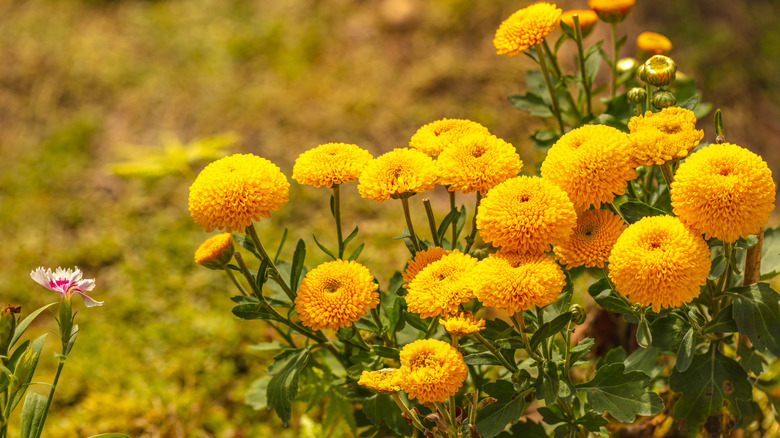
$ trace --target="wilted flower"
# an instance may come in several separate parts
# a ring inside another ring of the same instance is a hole
[[[52,273],[51,269],[45,269],[40,267],[30,273],[31,278],[38,283],[48,289],[60,293],[61,297],[68,299],[75,293],[80,294],[84,303],[87,307],[100,306],[104,303],[96,301],[85,293],[91,291],[95,285],[95,279],[82,279],[82,271],[77,267],[73,270],[59,267]]]

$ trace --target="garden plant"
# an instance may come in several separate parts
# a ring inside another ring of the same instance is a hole
[[[554,4],[539,2],[520,9],[499,25],[493,41],[498,54],[530,56],[540,68],[526,72],[527,92],[508,97],[516,107],[549,122],[531,137],[546,154],[537,170],[521,174],[523,164],[514,147],[473,120],[443,118],[423,125],[404,146],[375,157],[355,144],[325,143],[299,154],[291,173],[293,181],[329,192],[334,234],[286,245],[294,231],[269,229],[261,221],[288,204],[306,209],[289,198],[289,180],[276,164],[253,154],[235,154],[213,162],[201,171],[189,191],[189,213],[206,231],[225,230],[205,240],[195,253],[195,262],[228,275],[235,287],[233,316],[270,325],[277,335],[255,347],[278,351],[270,368],[247,389],[247,403],[274,410],[286,426],[297,407],[324,405],[321,435],[458,437],[571,436],[653,433],[718,435],[749,426],[760,435],[777,422],[778,357],[780,353],[780,296],[768,283],[778,273],[779,231],[764,227],[774,207],[775,184],[764,160],[727,136],[720,111],[700,101],[691,79],[677,76],[677,63],[666,55],[672,43],[662,35],[644,32],[636,41],[646,59],[618,59],[619,25],[634,6],[634,0],[589,0],[589,9],[564,12]],[[360,233],[365,224],[343,225],[341,195],[355,189],[366,201],[404,210],[395,242]],[[379,282],[359,259],[364,246],[406,245],[410,258],[392,261],[398,269],[388,282]],[[585,336],[577,327],[610,315],[613,337]],[[611,41],[586,45],[586,38],[596,24],[611,26]],[[566,46],[573,46],[575,72],[565,73],[558,58]],[[312,247],[333,260],[315,266],[306,265]],[[413,226],[414,201],[424,206],[426,227]],[[716,133],[696,129],[697,118],[715,117]],[[437,212],[432,201],[438,191],[448,194],[449,207]]]

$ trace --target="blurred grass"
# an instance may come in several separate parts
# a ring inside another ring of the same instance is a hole
[[[471,118],[516,146],[530,172],[539,156],[526,137],[541,123],[512,108],[505,96],[522,89],[526,57],[496,57],[491,39],[498,22],[527,3],[454,0],[315,1],[311,0],[262,1],[216,0],[141,1],[77,0],[19,2],[0,2],[0,154],[0,224],[5,250],[0,253],[2,301],[23,305],[25,313],[57,297],[33,284],[28,275],[36,266],[80,266],[88,277],[98,278],[94,298],[107,301],[103,308],[81,309],[77,321],[82,328],[75,351],[66,365],[47,428],[47,436],[76,437],[117,430],[138,437],[209,437],[284,436],[274,414],[245,407],[242,398],[251,381],[263,373],[270,356],[247,347],[272,335],[263,324],[235,321],[230,312],[232,291],[226,278],[193,264],[192,252],[207,235],[190,220],[186,207],[189,180],[181,174],[147,180],[114,176],[108,170],[111,163],[127,160],[127,144],[155,145],[163,152],[166,132],[185,142],[234,131],[240,140],[227,151],[255,153],[276,162],[289,177],[297,154],[320,143],[339,141],[359,144],[376,154],[405,145],[419,126],[442,117]],[[367,249],[360,258],[384,286],[393,270],[402,267],[407,255],[401,243],[390,239],[400,231],[401,204],[361,201],[353,185],[344,190],[344,224],[349,231],[359,221],[362,236],[374,235],[381,244]],[[287,257],[298,237],[307,239],[310,267],[324,260],[309,237],[316,231],[328,245],[333,243],[327,191],[292,184],[290,205],[257,228],[273,249],[284,227],[291,229]],[[700,37],[709,23],[677,17],[678,5],[658,12],[640,4],[632,23],[663,16],[654,29],[671,35],[681,56],[698,61],[735,42],[720,36],[714,49]],[[750,72],[738,70],[726,79],[705,75],[705,99],[746,114],[752,103],[720,89]],[[762,78],[744,85],[755,92],[776,86],[773,34],[761,34]],[[289,435],[303,435],[320,413],[300,407]],[[35,380],[51,381],[55,359],[49,354],[43,358],[44,374]],[[698,78],[700,65],[677,59],[682,69]],[[439,189],[432,195],[440,213],[446,207],[445,193]],[[34,328],[39,332],[53,330],[53,320],[48,315]],[[730,113],[725,112],[728,133],[761,131],[730,125]],[[414,200],[419,229],[426,230],[419,199]],[[766,94],[766,111],[776,111],[776,94]],[[584,7],[583,2],[560,2],[561,6]],[[629,35],[645,29],[626,25]]]

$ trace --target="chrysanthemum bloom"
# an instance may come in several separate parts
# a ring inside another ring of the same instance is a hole
[[[646,112],[644,116],[632,117],[628,124],[634,144],[634,153],[638,164],[662,164],[667,161],[684,157],[700,142],[704,135],[703,130],[695,130],[696,118],[693,112],[687,109],[675,107],[668,107],[657,113]]]
[[[433,188],[437,179],[437,168],[432,158],[415,149],[397,148],[368,162],[360,177],[358,190],[363,198],[374,200],[381,202],[391,198],[397,199],[403,197],[407,197]]]
[[[434,316],[444,316],[456,313],[459,309],[459,305],[470,300],[474,295],[468,284],[464,282],[465,275],[476,266],[477,260],[469,255],[458,252],[453,252],[444,256],[440,260],[430,263],[417,274],[408,286],[408,292],[405,296],[408,311],[419,314],[423,318]]]
[[[421,127],[411,138],[409,146],[418,150],[432,157],[436,157],[446,148],[462,137],[471,134],[480,134],[489,135],[488,129],[479,123],[470,120],[462,119],[449,119],[445,118],[427,124]]]
[[[627,226],[621,218],[610,211],[593,209],[579,215],[574,232],[568,241],[554,247],[557,260],[566,265],[568,269],[579,266],[592,267],[603,267],[615,242]]]
[[[60,293],[62,298],[69,299],[73,293],[79,293],[86,307],[102,306],[103,302],[96,301],[86,294],[95,287],[95,279],[82,279],[82,271],[77,267],[72,270],[59,267],[52,273],[51,269],[44,270],[43,266],[38,268],[30,273],[30,277],[36,282],[48,289]]]
[[[677,307],[692,300],[699,295],[700,287],[705,284],[710,268],[710,252],[707,244],[702,237],[684,225],[677,217],[667,216],[646,217],[631,225],[621,234],[614,246],[609,257],[609,276],[618,291],[632,302],[646,306],[651,305],[654,311],[658,312],[663,307]]]
[[[367,268],[354,261],[335,260],[330,262],[324,263],[307,273],[300,286],[295,302],[295,308],[300,317],[303,324],[315,330],[326,328],[337,330],[342,327],[348,327],[358,320],[370,310],[377,306],[379,302],[378,286]]]
[[[300,183],[317,187],[325,186],[331,187],[335,184],[347,183],[357,180],[366,164],[373,158],[369,152],[354,144],[336,143],[328,143],[320,145],[301,154],[296,160],[293,170],[293,178]]]
[[[574,28],[574,24],[573,15],[577,15],[582,35],[584,37],[590,34],[598,20],[598,15],[593,10],[587,9],[576,9],[563,12],[560,17],[560,22],[562,22],[573,28]]]
[[[400,383],[400,374],[398,369],[388,368],[378,370],[376,371],[363,371],[357,383],[360,385],[376,391],[383,394],[392,394],[401,390]]]
[[[401,386],[410,398],[417,398],[421,403],[436,402],[442,402],[457,392],[467,377],[467,369],[461,354],[453,347],[447,343],[436,339],[420,339],[404,346],[400,352],[401,367],[399,371],[401,375]]]
[[[622,21],[627,15],[635,4],[637,0],[588,0],[588,6],[597,13],[599,17],[606,22],[614,23]]]
[[[672,50],[673,46],[670,40],[665,36],[659,33],[647,31],[638,35],[636,42],[637,48],[643,51],[656,55],[667,53]]]
[[[289,183],[278,167],[268,160],[251,154],[235,154],[213,162],[204,168],[190,187],[189,196],[189,209],[194,221],[202,226],[208,231],[225,228],[229,232],[237,230],[243,232],[246,227],[252,224],[252,220],[258,220],[262,217],[270,218],[272,211],[277,211],[288,201]]]
[[[473,284],[478,299],[485,305],[505,310],[510,315],[526,310],[534,306],[542,307],[555,301],[560,294],[565,284],[565,275],[559,265],[550,257],[543,253],[525,254],[501,250],[479,262],[476,268],[469,273],[469,279]]]
[[[232,241],[232,235],[229,233],[221,233],[210,237],[203,242],[196,250],[194,256],[194,262],[211,269],[223,269],[229,263],[233,256],[234,252],[234,247]]]
[[[550,246],[561,243],[568,239],[572,232],[576,223],[576,213],[573,205],[564,191],[552,182],[544,178],[524,176],[519,176],[499,184],[489,191],[479,206],[476,223],[484,242],[491,242],[494,247],[500,246],[506,249],[537,253],[548,251]]]
[[[439,184],[449,186],[448,191],[459,191],[466,193],[477,191],[483,195],[491,188],[499,183],[516,176],[522,167],[522,162],[514,147],[503,140],[489,134],[477,133],[462,137],[444,150],[438,157],[437,162],[439,170]]]
[[[683,162],[677,170],[674,181],[671,186],[671,198],[674,211],[683,222],[707,238],[714,237],[727,242],[733,242],[742,237],[757,233],[766,222],[774,208],[775,188],[771,171],[761,157],[750,151],[734,144],[725,143],[709,145],[694,153]]]
[[[453,252],[453,251],[444,249],[440,247],[430,247],[425,250],[419,251],[413,257],[408,260],[406,268],[402,274],[405,283],[403,287],[408,289],[408,286],[420,271],[427,266],[432,263],[439,260],[444,256]]]
[[[504,54],[514,56],[543,41],[545,37],[554,30],[559,21],[562,11],[553,4],[544,2],[539,2],[517,11],[501,23],[496,32],[493,43],[499,55]]]
[[[477,332],[485,328],[485,320],[475,318],[471,311],[461,311],[454,315],[451,315],[439,320],[439,323],[444,326],[445,330],[452,335],[457,336],[463,336]]]
[[[638,177],[634,167],[633,144],[628,135],[615,128],[604,125],[584,125],[565,134],[551,147],[541,167],[541,174],[544,179],[551,181],[566,192],[577,211],[583,211],[593,205],[612,202],[616,194],[623,194],[628,181]]]

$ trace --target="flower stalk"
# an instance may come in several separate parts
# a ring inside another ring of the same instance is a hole
[[[550,99],[553,111],[559,126],[561,136],[565,133],[565,129],[557,99],[557,96],[551,81],[550,73],[547,67],[542,44],[537,44],[535,47],[539,65],[542,71],[546,86],[550,96]]]

